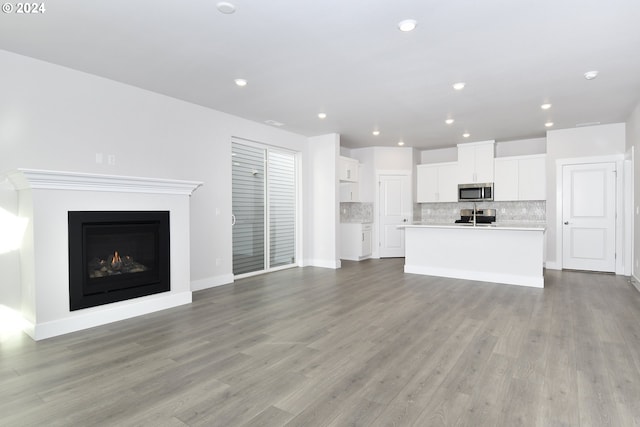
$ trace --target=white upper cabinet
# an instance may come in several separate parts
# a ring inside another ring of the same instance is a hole
[[[340,202],[360,202],[360,192],[359,183],[347,182],[340,182]]]
[[[518,160],[509,158],[497,158],[495,161],[494,170],[495,174],[494,187],[494,201],[510,201],[519,200],[518,191]]]
[[[494,152],[495,141],[484,141],[474,143],[462,144],[458,144],[458,184],[481,183],[488,183],[494,181]]]
[[[340,156],[339,161],[339,180],[349,182],[357,182],[359,173],[358,172],[359,164],[358,160],[349,158],[348,157]]]
[[[457,182],[458,170],[456,162],[417,165],[417,179],[416,198],[417,203],[438,202],[457,202]]]
[[[546,155],[532,155],[530,156],[520,156],[499,158],[495,159],[494,201],[500,201],[535,200],[546,200]]]
[[[519,200],[546,200],[546,155],[540,155],[538,156],[530,156],[519,160],[518,183],[519,181]]]

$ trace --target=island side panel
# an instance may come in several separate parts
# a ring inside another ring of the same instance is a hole
[[[542,288],[544,284],[543,267],[543,230],[537,229],[525,230],[503,229],[487,227],[407,227],[405,238],[405,272],[410,273],[534,287]]]

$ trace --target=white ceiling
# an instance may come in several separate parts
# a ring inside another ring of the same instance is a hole
[[[259,122],[270,120],[284,123],[283,129],[309,136],[338,132],[344,147],[392,146],[402,139],[407,146],[425,149],[451,146],[461,142],[491,139],[502,141],[545,136],[545,121],[554,121],[553,129],[570,128],[579,124],[624,122],[640,99],[640,0],[391,0],[231,0],[238,10],[233,14],[221,14],[216,8],[217,0],[45,0],[46,11],[39,15],[1,14],[0,19],[0,48],[112,79]],[[419,21],[413,33],[399,32],[396,24],[407,17]],[[582,75],[591,69],[601,72],[595,80],[587,81]],[[241,76],[250,83],[242,89],[232,82]],[[466,81],[465,90],[453,91],[452,83]],[[547,112],[539,108],[545,101],[554,104]],[[327,119],[318,120],[317,112],[326,112]],[[450,116],[456,120],[451,126],[443,122]],[[371,135],[375,127],[381,131],[379,136]],[[461,136],[467,130],[471,135],[467,140]]]

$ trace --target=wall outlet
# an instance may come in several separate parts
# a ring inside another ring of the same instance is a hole
[[[102,164],[103,162],[103,153],[96,153],[95,156],[95,160],[96,164]]]
[[[113,154],[109,154],[107,157],[107,161],[108,165],[115,165],[116,163],[116,156]]]
[[[220,258],[216,258],[215,260],[215,264],[216,266],[220,266],[221,262],[221,259]]]

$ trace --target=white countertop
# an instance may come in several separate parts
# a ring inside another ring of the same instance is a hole
[[[479,229],[502,230],[512,230],[535,231],[545,231],[546,228],[544,224],[534,223],[498,222],[490,224],[478,224],[474,226],[470,223],[441,223],[419,222],[405,225],[399,225],[398,228],[435,228],[458,229],[466,229],[475,230]]]

